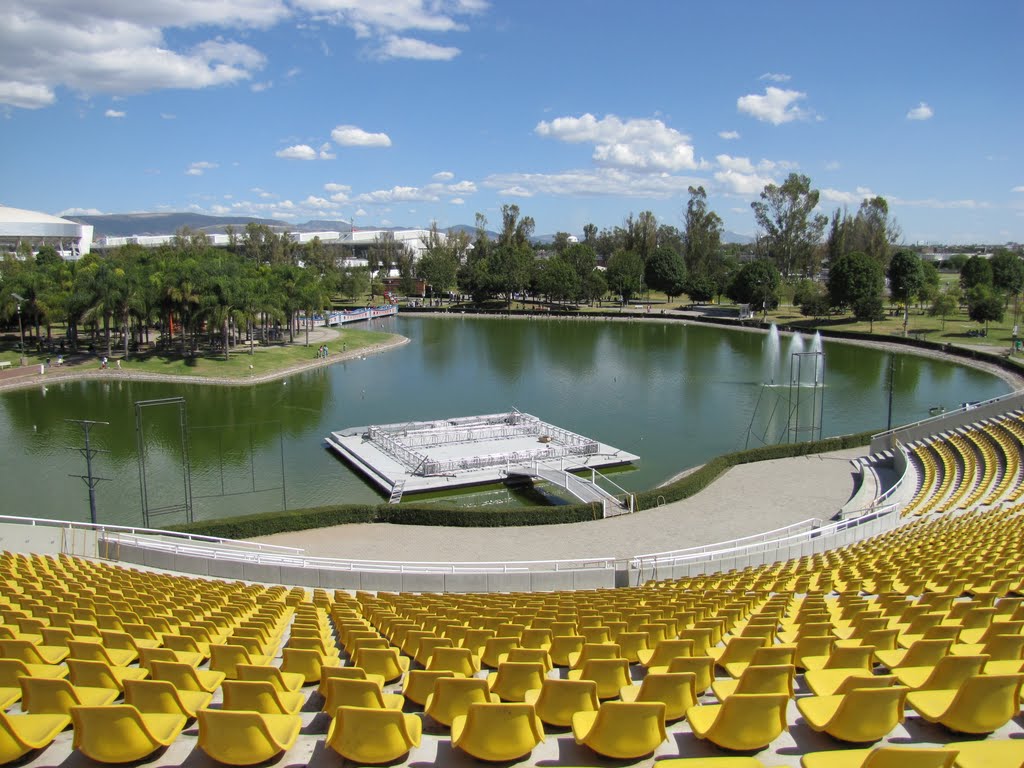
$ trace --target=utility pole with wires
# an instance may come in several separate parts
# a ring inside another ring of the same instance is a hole
[[[66,419],[67,422],[78,424],[84,432],[84,448],[70,448],[79,451],[86,461],[86,475],[69,474],[70,477],[79,477],[85,482],[88,488],[89,498],[90,522],[95,525],[97,521],[97,515],[95,489],[99,481],[107,481],[111,479],[93,476],[92,460],[98,453],[109,453],[108,450],[91,448],[90,433],[93,425],[109,425],[109,422],[80,419]]]

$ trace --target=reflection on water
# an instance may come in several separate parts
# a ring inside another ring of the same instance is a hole
[[[412,343],[380,355],[321,368],[261,386],[230,388],[107,381],[74,382],[0,395],[0,428],[7,438],[0,448],[6,513],[88,520],[85,484],[69,475],[84,473],[80,430],[65,419],[110,421],[92,431],[97,446],[110,452],[97,456],[95,473],[109,479],[96,490],[101,521],[140,524],[140,489],[134,402],[181,395],[187,402],[192,487],[196,519],[345,502],[379,502],[376,491],[322,447],[323,435],[343,427],[495,412],[515,408],[642,456],[635,469],[616,475],[616,482],[634,491],[649,487],[715,455],[743,448],[769,367],[788,382],[789,360],[767,366],[770,334],[671,323],[515,320],[463,317],[440,319],[407,316],[386,320],[383,327],[411,337]],[[842,434],[885,425],[889,352],[825,342],[824,435]],[[907,422],[926,417],[931,406],[949,408],[1009,391],[1001,380],[983,372],[913,355],[896,355],[894,421]],[[181,497],[183,480],[177,411],[149,408],[145,417],[147,491],[165,503]],[[456,495],[443,503],[524,503],[524,498],[501,488]],[[814,337],[794,341],[774,339],[781,350],[814,349]]]

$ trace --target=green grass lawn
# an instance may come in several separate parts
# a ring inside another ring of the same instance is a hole
[[[223,354],[204,353],[201,349],[198,357],[185,359],[178,354],[166,354],[163,350],[140,354],[132,354],[122,364],[126,370],[157,374],[241,379],[270,373],[314,360],[320,343],[311,341],[309,348],[303,345],[302,336],[297,335],[295,345],[256,346],[250,356],[248,345],[240,345],[232,349],[229,359],[225,360]],[[354,329],[343,329],[339,336],[328,343],[330,356],[336,358],[344,350],[351,353],[392,339],[394,334]],[[51,353],[39,354],[30,352],[26,357],[28,366],[38,365],[48,358],[54,363],[57,356]],[[18,354],[13,348],[0,352],[0,359],[10,360],[17,366]],[[75,366],[98,367],[99,355],[91,355],[88,360]],[[116,348],[108,366],[115,369],[118,352]]]

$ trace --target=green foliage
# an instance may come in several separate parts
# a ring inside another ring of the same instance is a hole
[[[959,273],[967,262],[968,258],[966,254],[953,254],[944,260],[945,267]]]
[[[815,281],[805,279],[800,281],[796,286],[794,291],[793,304],[800,307],[802,315],[810,317],[822,317],[828,315],[830,310],[830,302],[827,292],[821,284]]]
[[[960,302],[960,289],[955,285],[949,285],[947,289],[936,294],[929,309],[930,316],[937,316],[942,318],[944,330],[946,318],[956,312]]]
[[[645,278],[647,286],[656,290],[664,292],[669,298],[680,295],[684,292],[686,273],[686,267],[682,257],[668,246],[659,246],[648,258],[645,268]]]
[[[712,275],[704,269],[698,271],[692,272],[687,275],[684,287],[684,291],[693,303],[703,303],[711,301],[717,294],[717,285]]]
[[[902,304],[909,304],[912,299],[918,295],[924,283],[924,272],[920,257],[914,252],[903,250],[894,254],[889,264],[887,275],[889,279],[891,297]]]
[[[966,292],[977,286],[982,285],[991,287],[993,284],[993,272],[992,267],[988,260],[976,255],[969,258],[964,264],[960,271],[960,279],[961,285]]]
[[[736,302],[750,304],[753,311],[778,307],[781,284],[781,277],[774,263],[767,259],[758,259],[744,265],[735,276],[728,290],[728,296]]]
[[[608,261],[606,276],[607,282],[611,291],[620,295],[624,304],[628,303],[632,297],[643,289],[644,263],[640,255],[633,251],[621,250],[614,253]]]
[[[849,307],[858,318],[873,319],[878,313],[874,311],[876,307],[881,310],[881,296],[884,285],[884,278],[881,264],[875,259],[862,252],[851,252],[840,257],[830,265],[828,284],[829,299],[833,307]]]
[[[538,265],[537,289],[553,301],[561,301],[574,300],[580,295],[580,280],[573,266],[566,262],[562,256],[557,255]]]
[[[244,539],[284,532],[314,529],[353,523],[383,523],[459,527],[501,527],[582,522],[601,518],[601,509],[584,504],[558,506],[493,508],[451,507],[413,503],[394,505],[341,505],[248,515],[194,523],[190,525],[174,526],[172,530],[213,537]]]
[[[1019,256],[1005,249],[1000,249],[995,252],[990,261],[993,277],[993,284],[996,289],[1012,296],[1020,293],[1024,286],[1024,263]]]
[[[708,210],[706,192],[702,186],[692,187],[688,188],[689,197],[685,214],[684,250],[683,254],[686,268],[691,273],[698,271],[711,272],[711,261],[718,257],[721,247],[722,221],[716,213]]]
[[[591,272],[586,278],[583,285],[584,296],[589,302],[600,301],[608,292],[608,285],[603,272],[595,268]]]
[[[1003,300],[990,286],[979,284],[970,289],[967,293],[968,313],[970,319],[979,323],[1002,322],[1005,310],[1005,304]]]
[[[813,214],[819,199],[819,190],[812,189],[809,177],[792,172],[781,186],[769,183],[761,193],[761,200],[751,203],[758,226],[765,232],[764,243],[768,257],[772,259],[781,273],[787,276],[799,273],[810,275],[816,271],[819,241],[829,219],[825,215]]]
[[[644,510],[690,497],[707,487],[731,467],[752,462],[821,453],[868,445],[874,430],[811,442],[765,446],[715,457],[695,471],[676,481],[660,487],[636,494],[637,510]]]

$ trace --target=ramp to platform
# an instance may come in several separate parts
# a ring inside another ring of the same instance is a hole
[[[570,494],[584,503],[610,504],[620,509],[628,509],[629,504],[620,499],[612,493],[601,487],[594,481],[573,474],[559,467],[537,461],[530,465],[509,468],[507,474],[511,477],[516,476],[543,480],[564,489]]]

